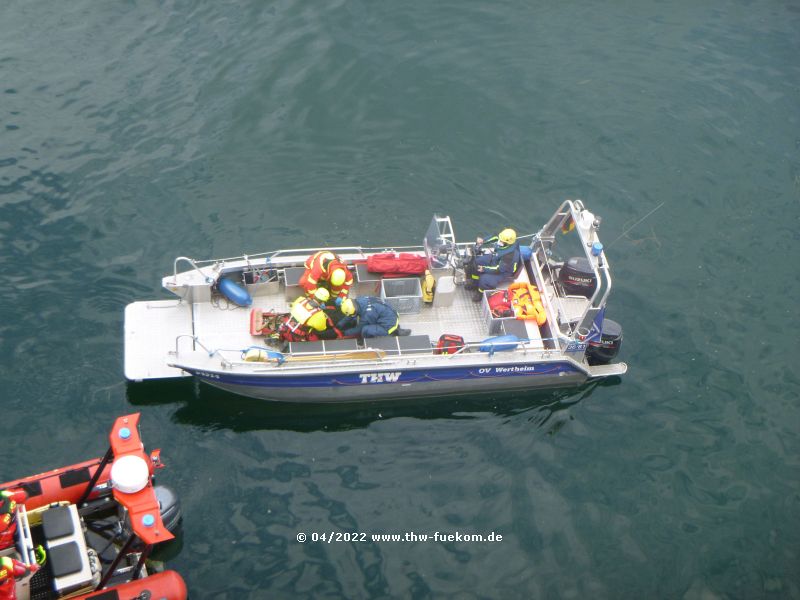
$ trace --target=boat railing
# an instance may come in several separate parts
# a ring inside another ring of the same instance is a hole
[[[343,350],[327,350],[323,352],[303,352],[283,353],[271,348],[253,346],[273,355],[265,361],[273,367],[307,369],[312,365],[326,366],[334,362],[338,367],[365,365],[380,363],[395,363],[401,360],[406,364],[416,358],[433,358],[438,361],[448,361],[468,355],[485,354],[491,357],[498,353],[517,355],[533,354],[536,358],[549,359],[555,354],[559,354],[557,338],[525,338],[514,341],[498,341],[494,343],[486,341],[466,342],[456,352],[437,354],[434,347],[426,350],[418,348],[406,349],[398,348],[390,353],[384,349],[372,347],[368,345],[362,348]],[[255,362],[243,360],[244,350],[229,348],[211,348],[197,336],[189,334],[182,334],[175,337],[175,349],[169,353],[177,358],[180,354],[181,341],[187,339],[192,341],[192,351],[196,351],[199,347],[211,358],[218,356],[223,368],[243,367],[254,368]],[[554,348],[541,347],[547,341],[556,342]]]
[[[278,368],[282,371],[307,370],[312,367],[323,368],[334,365],[338,368],[344,367],[373,366],[377,363],[381,363],[386,358],[384,352],[375,351],[373,356],[368,356],[369,350],[361,350],[357,352],[351,351],[340,351],[325,353],[297,353],[284,355],[280,352],[270,351],[278,356],[254,362],[244,360],[240,358],[233,359],[225,358],[223,364],[226,368],[239,367],[258,372],[265,372],[261,365],[268,366],[270,371]],[[235,356],[241,357],[241,350],[218,350],[220,356],[225,352]]]
[[[546,260],[541,264],[539,264],[536,251],[537,245],[544,251],[545,249],[541,239],[535,238],[533,241],[533,252],[532,257],[535,267],[545,271],[546,276],[544,281],[549,281],[553,289],[554,293],[548,296],[556,306],[551,308],[549,301],[545,303],[546,309],[552,308],[556,308],[555,314],[547,314],[548,320],[553,323],[558,323],[557,314],[563,315],[567,315],[568,312],[563,302],[564,297],[559,292],[557,285],[557,278],[556,274],[553,270],[550,260]],[[588,298],[586,302],[588,305]]]
[[[183,255],[174,260],[172,280],[165,280],[172,285],[177,285],[179,276],[178,267],[180,263],[187,263],[190,268],[187,272],[197,272],[201,277],[205,285],[213,285],[221,274],[240,272],[261,272],[265,269],[274,269],[281,273],[284,268],[301,265],[309,256],[320,250],[329,250],[338,254],[349,263],[365,262],[371,255],[388,252],[408,252],[428,256],[424,245],[401,246],[368,247],[362,246],[349,246],[282,249],[254,254],[243,254],[239,256],[214,259],[194,259]],[[454,267],[460,267],[461,260],[472,243],[454,243],[450,245],[458,255],[451,257],[449,264]]]
[[[246,263],[250,260],[263,260],[269,261],[279,258],[307,257],[320,250],[329,250],[338,254],[360,256],[365,259],[371,254],[394,251],[403,252],[423,252],[425,248],[421,245],[407,246],[366,247],[360,246],[336,246],[282,249],[252,254],[244,254],[232,257],[212,259],[193,259],[186,257],[178,257],[175,261],[176,268],[179,261],[185,261],[198,271],[203,267],[211,265],[239,262]]]
[[[206,345],[202,343],[198,337],[190,334],[182,334],[175,337],[175,350],[169,353],[177,357],[180,355],[179,349],[180,341],[183,339],[191,339],[193,344],[192,351],[197,349],[193,346],[198,346],[206,352],[210,358],[216,355],[220,357],[223,367],[230,367],[231,361],[229,360],[222,354],[223,350],[219,349],[209,349]]]
[[[505,341],[489,342],[485,341],[464,343],[466,344],[455,353],[448,355],[442,355],[451,358],[466,353],[471,353],[472,350],[492,356],[498,353],[519,353],[525,355],[532,353],[539,354],[548,359],[556,350],[548,348],[543,346],[544,342],[549,341],[556,341],[556,338],[526,338],[515,341]],[[512,349],[507,347],[513,344],[517,345]],[[488,346],[489,350],[485,350]]]
[[[311,367],[328,367],[334,364],[338,367],[370,366],[377,363],[391,365],[402,361],[403,364],[415,364],[414,359],[432,358],[436,361],[444,362],[457,358],[474,358],[478,353],[491,357],[498,353],[518,356],[531,354],[535,359],[549,359],[559,354],[559,350],[537,347],[545,339],[524,339],[516,342],[517,346],[513,349],[508,349],[509,341],[494,344],[483,342],[467,342],[457,352],[450,354],[436,354],[433,347],[428,351],[418,349],[414,350],[398,350],[388,354],[384,349],[367,346],[356,350],[344,350],[320,352],[297,352],[285,354],[266,347],[261,349],[276,355],[263,361],[252,362],[241,359],[243,351],[238,349],[218,349],[213,352],[202,346],[210,356],[219,355],[225,368],[244,367],[258,371],[257,364],[270,364],[270,370],[277,368],[284,370],[307,370]],[[484,349],[489,346],[489,350]]]
[[[582,315],[575,321],[563,323],[568,329],[567,335],[583,339],[588,335],[593,320],[605,305],[612,286],[610,270],[598,232],[601,219],[586,209],[581,200],[566,200],[534,238],[532,244],[534,260],[537,255],[537,249],[541,251],[542,267],[546,269],[554,290],[553,298],[561,315],[569,315],[561,299],[570,297],[561,295],[549,261],[551,247],[555,246],[555,232],[571,219],[585,256],[590,261],[597,283],[596,288],[592,296],[586,300]]]
[[[34,564],[36,560],[35,556],[35,552],[27,510],[25,504],[18,504],[16,513],[17,531],[17,549],[26,564]]]
[[[173,272],[173,281],[177,284],[177,280],[178,270],[177,270],[179,262],[188,262],[191,267],[201,275],[208,284],[213,283],[213,278],[209,277],[207,274],[203,273],[200,266],[201,262],[188,257],[180,256],[175,259],[174,263]]]

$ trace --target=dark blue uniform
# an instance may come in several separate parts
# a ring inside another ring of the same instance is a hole
[[[370,296],[361,296],[353,299],[356,309],[356,314],[345,318],[338,323],[338,327],[345,336],[361,336],[366,338],[392,335],[397,333],[399,325],[399,319],[395,310],[379,298]]]
[[[520,263],[520,254],[519,243],[515,241],[512,245],[506,246],[495,243],[490,253],[477,256],[475,260],[476,267],[482,267],[482,272],[471,274],[473,280],[477,280],[477,285],[480,292],[489,289],[493,289],[505,282],[509,282],[514,279],[517,268]],[[498,237],[493,237],[484,243],[496,242]]]

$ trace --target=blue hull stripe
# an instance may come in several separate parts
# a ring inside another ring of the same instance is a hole
[[[186,370],[201,379],[226,385],[274,388],[315,388],[361,386],[365,384],[402,384],[517,377],[552,376],[562,373],[573,374],[581,372],[571,364],[566,362],[553,363],[501,365],[487,367],[470,367],[427,369],[366,370],[361,373],[334,373],[322,375],[240,374],[217,372],[186,368]]]

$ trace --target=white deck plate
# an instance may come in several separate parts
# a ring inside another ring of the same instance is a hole
[[[434,343],[444,333],[460,335],[467,341],[477,341],[486,337],[487,325],[482,317],[481,304],[472,301],[472,293],[464,290],[460,285],[454,292],[452,305],[448,307],[434,307],[429,304],[423,303],[420,313],[399,315],[401,328],[410,329],[413,335],[428,335]]]
[[[455,291],[452,307],[433,307],[429,305],[424,305],[420,313],[415,315],[400,315],[401,327],[411,329],[412,334],[427,334],[431,339],[435,343],[441,335],[446,333],[460,335],[468,342],[478,342],[490,337],[488,331],[489,327],[486,319],[482,311],[482,305],[472,301],[473,292],[465,290],[461,285]],[[533,340],[542,339],[538,327],[533,321],[525,321],[528,337]]]
[[[263,337],[254,337],[250,335],[249,326],[251,307],[239,307],[222,299],[215,298],[212,303],[199,303],[194,305],[195,333],[197,337],[208,350],[240,351],[254,345],[264,346]],[[276,295],[259,297],[255,299],[253,307],[280,312],[288,312],[288,306],[282,298]]]
[[[589,368],[589,373],[591,377],[598,377],[621,376],[627,372],[627,364],[623,362],[618,363],[612,363],[600,365],[594,365]]]
[[[174,351],[176,336],[183,334],[192,335],[191,308],[188,303],[181,303],[177,300],[133,302],[125,307],[125,345],[124,368],[126,378],[133,381],[149,379],[171,378],[185,376],[182,371],[167,366],[167,352]]]

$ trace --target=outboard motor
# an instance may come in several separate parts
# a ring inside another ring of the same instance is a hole
[[[591,263],[586,257],[572,257],[560,268],[558,279],[566,295],[576,295],[591,298],[597,287],[597,283]]]
[[[156,497],[159,503],[161,517],[165,526],[173,535],[177,535],[182,523],[182,511],[179,499],[175,493],[169,488],[165,486],[157,485],[155,488]]]
[[[610,362],[617,356],[622,342],[623,336],[621,325],[611,319],[603,318],[601,339],[590,341],[587,346],[586,354],[587,362],[591,365],[595,365],[606,364]]]
[[[179,499],[175,493],[168,487],[160,485],[155,485],[154,489],[160,509],[160,513],[162,521],[169,532],[178,537],[182,523],[182,511]],[[131,534],[130,522],[127,518],[124,523],[123,530],[126,537]]]

